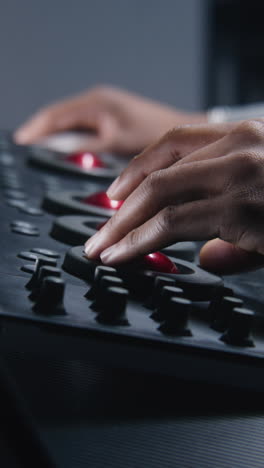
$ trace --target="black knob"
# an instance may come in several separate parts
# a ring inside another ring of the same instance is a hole
[[[231,315],[233,310],[238,307],[243,307],[243,301],[239,298],[232,296],[225,296],[218,300],[215,308],[212,310],[212,314],[211,318],[212,320],[211,327],[215,330],[223,332],[228,328],[230,320]]]
[[[37,258],[35,265],[35,269],[33,274],[31,278],[25,287],[28,289],[34,289],[36,286],[39,274],[40,268],[43,266],[51,266],[56,267],[57,264],[56,260],[49,258]]]
[[[154,283],[153,290],[147,300],[144,304],[144,306],[150,309],[154,309],[157,307],[163,287],[166,286],[174,286],[176,281],[172,278],[164,276],[156,276]]]
[[[254,317],[254,312],[248,309],[236,307],[232,312],[230,320],[230,324],[228,330],[219,338],[224,342],[232,345],[245,347],[248,346],[254,346],[252,338],[250,335]]]
[[[164,286],[162,290],[159,298],[158,301],[157,309],[152,313],[150,317],[154,320],[158,322],[164,321],[166,319],[166,315],[168,304],[169,301],[171,297],[183,297],[184,293],[183,289],[178,287],[172,286]]]
[[[99,281],[98,287],[96,291],[95,299],[90,306],[94,311],[99,311],[101,307],[101,305],[103,306],[105,302],[105,294],[107,294],[107,288],[112,287],[124,287],[124,283],[122,279],[118,277],[112,276],[102,276]]]
[[[100,311],[96,319],[100,323],[110,325],[130,325],[126,316],[126,307],[128,296],[128,290],[123,288],[117,287],[110,287],[106,289],[104,296],[104,301],[100,305]]]
[[[94,299],[96,296],[99,289],[100,278],[101,280],[102,276],[115,276],[117,273],[116,269],[112,267],[101,265],[100,265],[96,267],[94,274],[93,284],[92,286],[87,292],[84,296],[88,299]]]
[[[35,283],[35,286],[28,297],[33,301],[36,300],[37,296],[45,278],[48,276],[59,277],[61,276],[61,269],[60,269],[56,267],[47,266],[43,266],[39,269],[39,273]]]
[[[40,314],[47,315],[60,315],[65,314],[65,311],[63,303],[65,284],[64,280],[62,278],[56,277],[51,276],[44,279],[42,286],[38,295],[36,303],[33,307],[33,311]]]
[[[192,336],[191,332],[188,328],[188,320],[190,312],[191,312],[192,304],[188,299],[177,297],[171,297],[168,302],[166,314],[166,320],[160,325],[158,329],[163,333],[167,335],[180,336]]]

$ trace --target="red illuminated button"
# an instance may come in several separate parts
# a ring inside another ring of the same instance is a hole
[[[105,192],[97,192],[87,197],[82,200],[84,203],[93,205],[99,207],[114,210],[118,210],[121,206],[123,203],[123,201],[119,201],[113,200],[110,199]]]
[[[171,273],[175,274],[180,273],[178,269],[174,263],[165,255],[160,252],[155,252],[150,254],[143,257],[141,265],[146,269],[166,273]]]
[[[105,163],[95,154],[90,152],[84,152],[82,153],[74,153],[68,156],[67,156],[66,160],[71,163],[75,164],[83,169],[88,170],[95,168],[102,168],[106,167]]]

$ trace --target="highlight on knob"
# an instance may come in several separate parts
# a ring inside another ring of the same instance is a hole
[[[106,192],[98,192],[84,198],[82,201],[84,203],[108,209],[114,210],[118,210],[121,206],[123,203],[123,201],[119,201],[110,199],[107,195]]]
[[[71,163],[69,164],[74,164],[84,170],[90,170],[94,168],[103,168],[107,167],[106,163],[97,155],[93,153],[86,151],[88,152],[83,152],[73,153],[69,155],[64,158],[65,161]]]

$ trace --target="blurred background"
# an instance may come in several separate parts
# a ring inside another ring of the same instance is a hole
[[[13,129],[35,110],[52,101],[81,91],[98,83],[116,85],[174,105],[179,108],[191,110],[205,109],[214,105],[235,104],[264,100],[264,62],[263,1],[216,0],[40,0],[0,0],[0,53],[1,61],[0,84],[0,128]]]

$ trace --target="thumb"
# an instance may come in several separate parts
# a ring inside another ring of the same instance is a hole
[[[264,256],[258,253],[246,251],[232,244],[218,238],[209,241],[203,246],[200,252],[200,263],[201,267],[217,274],[232,274],[259,268],[264,265]]]

